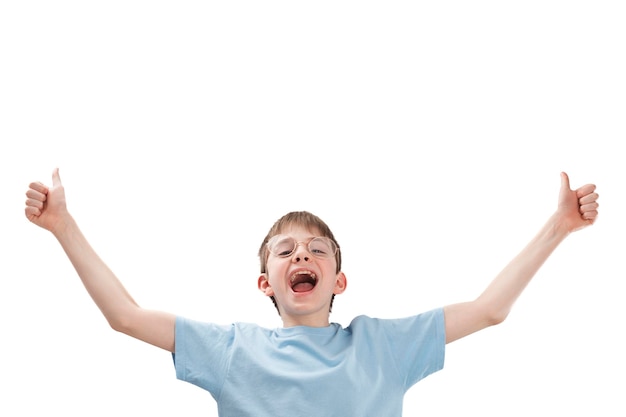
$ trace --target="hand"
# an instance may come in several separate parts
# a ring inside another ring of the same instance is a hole
[[[63,218],[68,215],[64,190],[59,174],[58,167],[53,171],[52,178],[52,188],[50,188],[40,182],[34,182],[30,184],[26,194],[27,197],[25,210],[25,214],[29,221],[53,233],[61,226]]]
[[[597,200],[599,196],[595,191],[596,187],[594,184],[587,184],[575,190],[571,190],[568,176],[565,172],[561,172],[561,186],[557,213],[559,214],[569,233],[583,228],[594,223],[598,215],[598,205]]]

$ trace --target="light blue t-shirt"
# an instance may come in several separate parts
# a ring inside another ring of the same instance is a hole
[[[217,402],[220,417],[297,417],[304,416],[370,417],[401,416],[404,395],[409,388],[421,379],[443,368],[445,348],[445,334],[443,309],[437,309],[415,316],[399,319],[378,319],[361,316],[355,318],[346,329],[335,323],[323,328],[300,326],[286,328],[266,329],[254,324],[240,323],[225,326],[195,321],[181,317],[177,317],[174,361],[177,379],[189,382],[209,391]]]

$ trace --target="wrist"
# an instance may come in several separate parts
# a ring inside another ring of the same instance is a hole
[[[77,227],[76,223],[73,217],[68,213],[67,213],[59,217],[58,221],[50,228],[50,232],[58,239],[56,240],[62,240],[71,233],[72,229]]]
[[[567,237],[572,231],[567,222],[564,216],[562,216],[557,210],[550,218],[548,222],[550,225],[550,229],[556,238],[561,240]]]

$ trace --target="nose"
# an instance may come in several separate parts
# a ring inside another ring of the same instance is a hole
[[[297,262],[296,263],[301,261],[308,262],[311,260],[311,254],[309,253],[307,244],[304,242],[298,242],[295,249],[293,254],[292,257],[293,262]]]

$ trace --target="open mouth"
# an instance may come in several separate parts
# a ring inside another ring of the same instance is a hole
[[[291,278],[290,283],[291,287],[294,292],[304,292],[311,291],[316,285],[318,281],[317,276],[313,272],[309,271],[299,271],[294,274]]]

